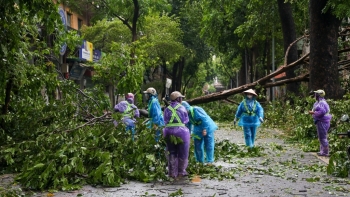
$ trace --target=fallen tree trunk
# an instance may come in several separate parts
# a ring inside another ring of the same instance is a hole
[[[285,72],[287,70],[299,65],[303,64],[305,59],[309,56],[309,53],[303,56],[296,61],[288,65],[283,65],[280,69],[275,71],[276,72],[271,73],[260,79],[252,83],[246,84],[239,87],[214,93],[207,95],[187,100],[187,102],[193,105],[194,104],[206,103],[219,100],[225,99],[230,96],[235,94],[240,93],[246,90],[254,87],[258,85],[264,86],[268,80],[269,80],[281,73]],[[296,82],[295,80],[291,82]],[[274,85],[269,86],[270,87]]]
[[[255,87],[258,84],[252,83],[251,84],[247,84],[239,87],[228,90],[226,90],[219,92],[199,97],[193,99],[187,100],[186,101],[192,105],[197,104],[206,103],[219,100],[228,100],[227,97],[228,97],[235,94],[240,93],[247,89]],[[307,73],[293,78],[282,80],[275,82],[265,83],[267,84],[261,85],[261,86],[265,88],[285,85],[289,83],[291,83],[303,81],[308,81],[309,79],[309,73]]]
[[[309,73],[306,73],[293,78],[287,79],[282,80],[274,82],[267,82],[274,77],[281,73],[285,72],[287,70],[299,65],[304,64],[309,64],[306,61],[309,55],[309,52],[296,61],[288,65],[284,65],[274,72],[267,75],[252,83],[246,84],[239,87],[222,91],[191,99],[185,101],[192,105],[211,102],[221,100],[226,100],[230,96],[235,94],[240,93],[248,89],[253,88],[258,85],[265,88],[269,87],[280,86],[290,83],[298,82],[303,81],[309,81]],[[349,67],[348,61],[344,60],[337,63],[342,66],[337,70],[341,71]],[[341,53],[345,52],[350,51],[350,49],[344,49],[337,52]]]
[[[309,79],[309,73],[305,73],[307,74],[303,74],[293,78],[281,80],[279,81],[267,83],[263,85],[264,88],[271,87],[280,86],[290,83],[305,81],[308,81]]]

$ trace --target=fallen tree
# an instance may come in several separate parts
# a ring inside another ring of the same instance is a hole
[[[231,89],[226,90],[219,92],[217,92],[203,96],[187,100],[186,101],[192,105],[206,103],[221,100],[227,100],[229,96],[236,95],[234,94],[240,93],[248,89],[253,88],[256,86],[260,86],[264,88],[278,86],[287,85],[285,84],[303,81],[309,81],[309,73],[304,73],[296,77],[282,80],[274,82],[268,82],[274,77],[288,70],[300,65],[304,64],[308,64],[309,52],[296,61],[287,65],[286,64],[286,60],[284,61],[284,65],[274,72],[270,73],[270,74],[263,77],[254,82],[247,84]],[[350,60],[343,60],[338,62],[339,67],[339,71],[349,68],[350,64]],[[350,51],[350,49],[343,49],[338,51],[339,54]],[[305,37],[305,36],[299,38],[290,45],[289,48],[299,40]],[[288,58],[286,54],[285,59]],[[287,54],[289,50],[288,48]]]

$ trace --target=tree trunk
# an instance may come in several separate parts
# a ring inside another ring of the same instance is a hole
[[[176,78],[178,69],[180,63],[179,62],[178,60],[177,63],[176,61],[173,65],[172,74],[172,84],[170,93],[176,90],[177,88],[177,78],[178,80],[177,76]]]
[[[182,85],[182,78],[185,61],[185,59],[186,58],[182,57],[181,58],[178,65],[178,72],[176,78],[177,79],[176,82],[176,89],[174,90],[178,91],[181,91]]]
[[[277,0],[278,4],[278,8],[279,14],[281,21],[283,35],[284,51],[286,53],[289,46],[292,42],[296,40],[295,25],[292,13],[291,4],[289,3],[285,3],[285,0]],[[287,64],[289,64],[297,60],[298,58],[297,50],[297,46],[293,45],[290,49],[288,54],[287,55]],[[300,83],[292,83],[287,85],[287,91],[297,94],[299,90]],[[295,72],[293,71],[296,69],[291,69],[287,71],[286,72],[286,77],[288,78],[292,78],[296,76]]]
[[[9,106],[9,104],[11,100],[11,95],[13,84],[13,78],[11,77],[8,81],[6,85],[5,94],[5,99],[4,106],[2,108],[2,114],[5,115],[7,114]]]
[[[246,57],[247,53],[246,55],[246,51],[245,49],[242,55],[242,56],[244,59],[244,61],[242,61],[242,66],[240,70],[239,71],[239,75],[238,73],[239,79],[239,85],[243,85],[248,83],[247,80],[247,74],[248,70],[247,72],[246,59],[247,59]]]
[[[324,89],[328,98],[336,99],[341,97],[342,93],[340,85],[339,76],[337,65],[338,55],[338,29],[340,24],[340,20],[333,15],[329,9],[326,13],[322,13],[322,9],[326,6],[327,0],[310,0],[309,6],[310,18],[310,78],[309,87],[311,90]]]
[[[166,68],[166,62],[163,58],[162,62],[163,72],[162,80],[164,85],[163,87],[162,98],[164,98],[166,94],[166,80],[167,76],[166,78],[167,73]]]
[[[178,61],[174,63],[172,71],[172,82],[171,91],[170,93],[174,91],[181,91],[182,85],[182,78],[185,61],[185,58],[183,57],[181,57]]]
[[[134,5],[134,9],[132,23],[132,29],[131,27],[132,35],[132,42],[133,42],[137,40],[137,22],[140,14],[139,11],[140,13],[140,8],[139,1],[137,0],[133,0]]]

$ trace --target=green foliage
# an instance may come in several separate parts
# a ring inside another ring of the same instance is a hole
[[[118,20],[108,21],[105,18],[104,20],[98,21],[92,26],[86,27],[82,28],[82,37],[91,42],[94,44],[94,48],[102,51],[105,53],[112,53],[116,51],[113,51],[115,43],[131,43],[131,36],[130,31],[122,22]]]
[[[130,133],[126,133],[124,126],[121,125],[116,128],[110,122],[91,127],[67,132],[47,133],[40,135],[33,140],[24,141],[18,144],[15,144],[2,151],[2,155],[12,151],[11,158],[1,156],[8,162],[12,159],[23,157],[23,161],[18,166],[21,170],[16,178],[25,188],[40,189],[50,189],[73,190],[81,187],[82,184],[87,183],[95,185],[118,186],[123,183],[128,179],[137,180],[145,182],[161,179],[165,179],[165,161],[164,144],[163,140],[158,145],[154,139],[154,131],[147,129],[142,125],[139,125],[139,132],[134,142],[131,138]],[[21,150],[21,147],[26,149]]]
[[[107,54],[101,61],[100,64],[95,64],[94,68],[96,72],[93,79],[98,82],[104,84],[112,84],[117,86],[118,91],[123,93],[128,92],[136,92],[139,90],[143,80],[143,74],[145,69],[143,59],[141,58],[136,59],[132,65],[129,64],[132,60],[131,55],[131,47],[122,43],[115,43],[111,44],[112,49],[109,49],[113,52]]]
[[[239,103],[236,105],[237,104],[228,103],[221,101],[217,101],[209,103],[208,103],[201,105],[214,121],[220,122],[227,121],[232,122],[235,116],[236,111]]]
[[[224,140],[216,144],[216,148],[217,150],[215,153],[219,158],[223,158],[224,161],[226,161],[230,162],[232,158],[233,159],[235,158],[254,157],[258,157],[263,156],[263,153],[262,153],[264,149],[263,147],[255,147],[251,148],[244,146],[239,146],[236,144],[232,143],[227,140]]]
[[[173,136],[175,135],[170,135],[170,137],[169,135],[167,139],[165,139],[165,140],[172,144],[178,145],[176,144],[182,144],[183,142],[183,140],[179,137]]]
[[[315,101],[311,98],[307,97],[302,99],[296,97],[292,97],[292,101],[288,100],[284,101],[277,101],[268,103],[264,107],[265,113],[266,125],[271,128],[279,128],[284,130],[292,139],[299,140],[303,140],[312,138],[316,136],[316,129],[313,123],[312,118],[307,112],[312,109],[312,106]]]
[[[345,18],[350,16],[350,1],[348,0],[331,0],[327,1],[327,6],[323,9],[323,12],[327,12],[327,10],[331,9],[332,13],[340,19]]]
[[[21,189],[17,188],[19,189],[16,189],[8,187],[1,187],[0,185],[0,197],[13,197],[24,196],[24,195]]]
[[[329,164],[327,167],[327,174],[332,175],[339,177],[343,177],[344,178],[349,176],[350,168],[350,162],[346,154],[346,152],[342,151],[337,151],[332,154],[330,160],[329,159]]]
[[[182,191],[181,187],[180,189],[174,192],[169,194],[169,196],[174,197],[179,196],[183,196],[184,194]]]
[[[315,152],[319,151],[319,142],[317,136],[317,132],[311,116],[307,113],[312,107],[315,101],[314,98],[308,97],[294,97],[293,95],[289,95],[290,100],[276,100],[273,102],[266,103],[263,105],[265,112],[265,119],[264,126],[270,128],[277,128],[283,130],[287,141],[298,144],[301,149],[308,152]],[[342,177],[346,177],[350,167],[345,150],[350,144],[350,139],[346,138],[340,138],[336,135],[339,133],[346,133],[350,126],[349,124],[340,122],[340,117],[350,111],[350,95],[346,94],[342,100],[335,101],[333,100],[326,100],[330,106],[332,116],[331,127],[328,136],[331,153],[331,160],[327,168],[328,175],[329,174]],[[211,117],[216,121],[232,121],[237,107],[229,104],[222,104],[222,102],[211,102],[202,106]],[[226,144],[223,142],[217,143],[216,153],[220,157],[230,161],[230,159],[238,157],[244,157],[244,155],[239,155],[240,152],[250,153],[249,152],[243,151],[236,146],[231,144]],[[233,98],[236,100],[241,100],[238,95]],[[220,154],[221,150],[225,152],[225,154]]]
[[[180,56],[184,54],[184,47],[181,41],[183,34],[180,28],[180,24],[177,18],[168,16],[164,14],[160,16],[149,16],[145,17],[144,25],[142,27],[142,32],[143,36],[137,41],[136,45],[138,46],[137,50],[142,50],[146,52],[140,52],[141,54],[150,58],[151,59],[157,58],[160,60],[166,61],[171,63],[178,60]],[[157,63],[156,61],[151,64]],[[158,62],[159,64],[163,62]]]
[[[265,106],[265,124],[271,128],[275,127],[284,130],[289,141],[298,143],[304,151],[312,151],[314,152],[319,151],[319,142],[317,138],[317,131],[312,118],[308,113],[315,101],[314,98],[308,97],[303,98],[293,97],[292,101],[276,101]],[[331,158],[327,170],[328,173],[336,176],[344,177],[348,176],[349,166],[349,162],[347,158],[345,150],[350,143],[350,139],[337,137],[337,133],[345,133],[349,128],[350,124],[340,122],[340,117],[350,111],[349,95],[347,93],[342,100],[326,100],[330,106],[332,117],[330,130],[328,136],[331,153]]]

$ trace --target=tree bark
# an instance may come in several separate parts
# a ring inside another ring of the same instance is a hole
[[[8,81],[6,85],[5,94],[5,102],[3,107],[2,108],[2,114],[5,115],[7,114],[9,106],[11,99],[11,94],[13,86],[13,77],[11,77]]]
[[[177,63],[176,61],[173,65],[172,74],[172,84],[170,93],[176,90],[177,88],[177,82],[178,78],[176,77],[177,75],[178,68],[180,63],[179,62],[178,60]]]
[[[326,13],[322,13],[322,10],[325,6],[328,0],[310,0],[309,5],[310,27],[310,76],[309,87],[311,90],[324,89],[328,98],[332,98],[334,99],[342,97],[342,92],[339,79],[339,75],[337,66],[338,56],[338,29],[340,24],[340,20],[335,17],[329,9]]]
[[[246,75],[248,71],[247,72],[246,59],[247,59],[246,56],[247,54],[245,49],[243,53],[242,52],[242,57],[244,58],[242,62],[242,66],[240,70],[239,71],[239,84],[242,85],[247,84],[247,78],[248,76]]]
[[[133,42],[137,40],[137,22],[140,14],[139,11],[140,13],[140,8],[139,1],[137,0],[133,0],[134,5],[134,9],[132,23],[132,29],[131,27],[132,35],[132,42]]]
[[[174,90],[178,91],[181,91],[182,85],[182,80],[183,70],[185,62],[185,58],[183,57],[182,56],[179,62],[178,72],[176,76],[177,80],[176,81],[176,89]]]
[[[281,21],[283,35],[284,51],[286,53],[289,46],[292,42],[296,40],[296,36],[295,25],[292,13],[291,5],[289,2],[285,4],[285,0],[277,0],[278,4],[278,8],[279,14]],[[290,49],[286,57],[287,57],[287,64],[289,64],[297,60],[298,58],[297,50],[297,46],[293,45]],[[287,85],[287,91],[297,94],[299,90],[300,83],[292,83]],[[293,71],[296,69],[291,69],[287,71],[286,72],[286,77],[288,78],[292,78],[296,76],[295,72]]]
[[[163,98],[165,97],[166,93],[166,80],[167,76],[166,78],[167,73],[166,68],[166,62],[163,58],[162,62],[163,72],[162,80],[164,84],[163,88],[162,97]]]

